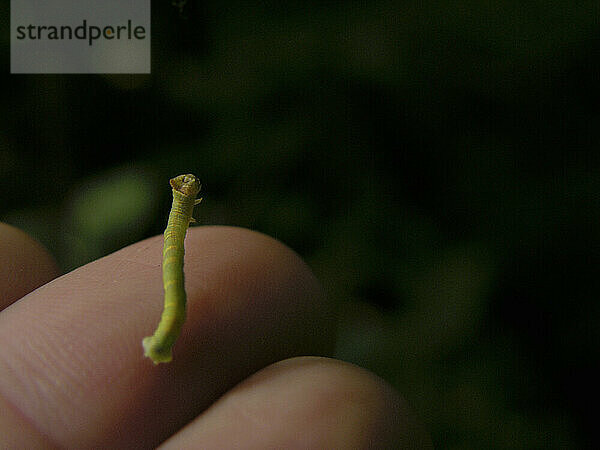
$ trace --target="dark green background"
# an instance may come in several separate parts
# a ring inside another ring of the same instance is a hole
[[[254,228],[278,238],[299,252],[313,268],[330,295],[342,305],[337,356],[365,366],[397,386],[427,424],[439,448],[565,448],[598,445],[595,421],[587,413],[598,390],[593,368],[598,358],[600,215],[600,102],[600,3],[596,1],[519,1],[294,2],[266,5],[191,1],[181,14],[167,0],[153,2],[152,76],[10,76],[9,2],[0,7],[0,219],[24,229],[48,246],[66,271],[163,230],[170,203],[169,177],[191,171],[202,179],[205,200],[195,213],[200,224],[230,224]]]

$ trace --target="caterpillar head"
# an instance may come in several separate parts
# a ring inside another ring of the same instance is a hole
[[[173,189],[181,193],[186,196],[195,197],[200,190],[201,186],[200,182],[197,177],[191,174],[186,174],[184,175],[180,175],[170,180],[170,183]]]

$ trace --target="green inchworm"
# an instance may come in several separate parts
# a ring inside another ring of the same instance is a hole
[[[190,222],[193,222],[192,213],[194,205],[200,203],[201,199],[195,200],[201,186],[199,180],[193,175],[187,174],[178,176],[170,180],[173,196],[173,202],[164,236],[163,258],[162,263],[164,294],[164,309],[158,327],[152,336],[144,338],[142,342],[145,356],[149,357],[155,364],[172,361],[172,348],[180,332],[186,316],[186,298],[183,269],[184,261],[184,243],[186,232]]]

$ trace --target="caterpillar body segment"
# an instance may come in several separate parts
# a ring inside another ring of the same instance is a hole
[[[184,263],[184,242],[188,226],[193,221],[192,214],[194,206],[198,202],[195,198],[201,187],[199,180],[193,175],[189,174],[176,177],[170,180],[173,196],[173,202],[164,236],[163,257],[162,261],[164,296],[164,307],[160,321],[156,330],[152,336],[144,338],[142,342],[145,356],[149,357],[155,364],[172,361],[172,348],[181,331],[186,315],[186,298],[183,267]]]

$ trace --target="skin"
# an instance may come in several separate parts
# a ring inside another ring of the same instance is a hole
[[[58,273],[58,267],[53,258],[44,247],[22,231],[5,223],[0,223],[0,262],[2,263],[0,271],[0,310],[5,308],[23,296],[56,277]]]
[[[139,242],[45,284],[0,312],[0,448],[153,448],[161,444],[165,448],[376,448],[429,448],[429,439],[399,395],[381,379],[363,369],[336,360],[302,355],[331,353],[335,317],[314,276],[298,256],[282,244],[259,233],[232,227],[194,227],[187,232],[185,269],[189,316],[174,348],[175,358],[170,364],[155,366],[140,352],[139,337],[151,333],[162,308],[161,264],[162,235]],[[22,275],[0,286],[2,299],[9,292],[27,292],[40,283],[36,269],[58,275],[49,255],[43,259],[49,265],[41,269],[39,256],[33,251]],[[0,239],[17,247],[30,238],[25,235],[0,230]],[[0,270],[4,272],[9,261],[0,253]]]

